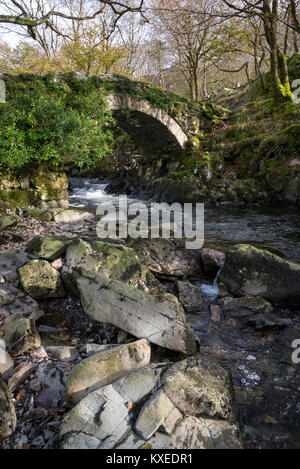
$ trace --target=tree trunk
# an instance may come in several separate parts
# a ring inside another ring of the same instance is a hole
[[[263,20],[266,38],[270,49],[270,68],[272,92],[274,100],[276,106],[285,101],[290,101],[292,98],[289,82],[288,71],[285,55],[280,53],[277,41],[277,2],[273,2],[274,11],[270,10],[268,1],[264,0],[264,16]]]

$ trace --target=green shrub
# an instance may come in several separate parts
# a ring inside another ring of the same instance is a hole
[[[6,103],[0,105],[0,164],[3,168],[16,169],[37,162],[43,162],[55,167],[76,166],[80,167],[93,165],[111,151],[112,135],[108,124],[112,121],[111,114],[106,111],[103,91],[87,86],[85,81],[85,89],[74,85],[75,81],[69,83],[63,82],[56,83],[44,78],[35,78],[22,83],[17,81],[10,80],[8,86],[8,98]]]

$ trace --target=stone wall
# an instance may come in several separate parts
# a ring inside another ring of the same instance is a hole
[[[49,171],[47,168],[36,169],[23,171],[21,176],[10,172],[0,172],[0,208],[7,208],[35,206],[45,209],[52,208],[68,208],[68,180],[66,174],[62,172]]]

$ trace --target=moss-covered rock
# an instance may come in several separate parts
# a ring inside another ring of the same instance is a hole
[[[2,215],[4,216],[0,216],[0,233],[8,228],[15,226],[21,221],[20,217],[16,215]]]
[[[66,251],[65,262],[63,269],[63,275],[64,281],[70,290],[74,292],[76,289],[73,279],[73,269],[77,267],[82,267],[88,271],[98,272],[106,277],[118,280],[137,286],[141,275],[141,267],[140,262],[134,250],[130,248],[100,241],[95,241],[91,244],[80,239],[75,239],[69,246]]]
[[[119,346],[109,350],[97,353],[85,359],[74,367],[69,376],[66,385],[66,395],[69,403],[73,405],[79,402],[83,397],[99,388],[109,384],[139,368],[150,364],[151,352],[150,344],[147,340],[143,339],[132,343]]]
[[[260,296],[272,302],[281,302],[295,304],[299,304],[300,298],[300,265],[285,260],[265,250],[258,249],[250,245],[242,245],[236,246],[227,252],[224,266],[220,274],[219,279],[231,293],[239,297],[248,295],[253,296]]]
[[[43,204],[43,208],[50,208],[60,207],[68,208],[68,179],[65,173],[61,172],[59,173],[51,171],[42,168],[30,175],[30,182],[34,189],[38,197],[39,204]]]
[[[60,298],[65,296],[65,292],[62,283],[60,274],[56,269],[52,267],[50,263],[45,260],[33,260],[18,269],[18,273],[22,287],[33,299],[54,298]]]
[[[21,355],[25,353],[29,350],[36,347],[40,346],[41,343],[39,334],[35,325],[35,321],[27,318],[21,317],[17,315],[13,315],[13,316],[7,319],[4,324],[2,328],[3,334],[2,339],[6,344],[7,351],[12,355],[15,356]]]
[[[86,313],[96,321],[112,324],[140,338],[147,338],[151,342],[166,348],[193,355],[197,350],[198,340],[194,332],[186,320],[185,314],[177,298],[170,294],[152,296],[138,289],[119,281],[104,277],[98,273],[90,272],[80,268],[75,270],[75,278],[80,294],[83,307]]]
[[[16,415],[13,403],[11,399],[10,393],[6,384],[0,375],[0,441],[1,441],[11,436],[14,432],[16,428],[17,422]]]
[[[56,239],[50,236],[44,235],[34,237],[27,245],[26,252],[27,252],[42,259],[48,260],[48,261],[52,262],[57,259],[63,255],[67,247],[66,243],[58,239]]]
[[[11,190],[0,190],[0,200],[7,203],[10,207],[14,208],[14,207],[18,206],[22,208],[34,205],[38,202],[38,197],[35,191],[31,189],[27,190],[19,189],[15,189]]]
[[[50,212],[36,208],[34,209],[29,209],[25,212],[24,217],[27,218],[29,217],[35,219],[39,221],[50,221],[52,220],[52,216],[51,212]]]

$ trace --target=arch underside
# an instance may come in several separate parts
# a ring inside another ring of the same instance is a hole
[[[144,149],[147,153],[162,154],[180,154],[183,152],[183,148],[174,134],[170,131],[168,127],[155,118],[143,112],[130,110],[115,110],[114,115],[118,126],[128,134],[137,145]]]

